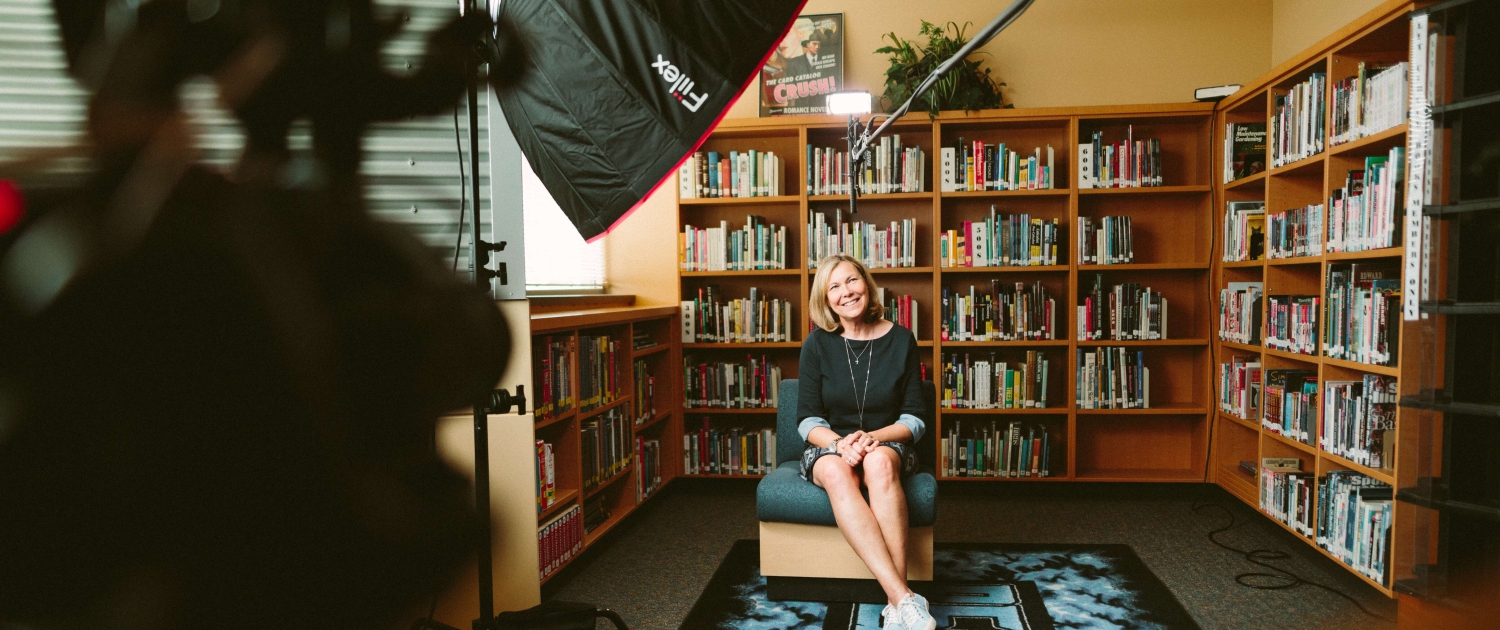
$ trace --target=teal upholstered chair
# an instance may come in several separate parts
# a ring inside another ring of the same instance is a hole
[[[838,530],[827,492],[797,474],[805,444],[798,432],[798,380],[788,379],[780,383],[777,419],[777,468],[760,481],[757,492],[757,512],[760,523],[761,572],[766,578],[770,600],[844,601],[885,602],[885,594]],[[923,390],[929,427],[916,448],[922,464],[920,471],[902,481],[909,511],[908,560],[908,580],[919,582],[932,580],[932,528],[935,518],[936,482],[933,472],[936,457],[935,398],[933,382],[924,381]]]

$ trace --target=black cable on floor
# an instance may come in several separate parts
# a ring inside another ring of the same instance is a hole
[[[1276,573],[1254,571],[1237,574],[1234,579],[1240,586],[1260,590],[1287,590],[1305,585],[1320,588],[1348,600],[1366,615],[1375,619],[1391,622],[1395,620],[1374,613],[1350,595],[1333,587],[1304,579],[1295,573],[1268,563],[1272,561],[1288,559],[1292,557],[1288,552],[1266,549],[1243,550],[1229,545],[1217,539],[1218,535],[1233,528],[1235,524],[1235,517],[1232,511],[1224,506],[1213,502],[1195,503],[1190,507],[1193,512],[1198,513],[1208,508],[1217,508],[1229,516],[1228,524],[1208,532],[1208,539],[1217,546],[1242,556],[1249,562]]]

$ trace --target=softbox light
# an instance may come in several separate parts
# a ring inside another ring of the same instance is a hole
[[[806,0],[506,0],[500,14],[514,26],[527,53],[527,65],[517,84],[496,92],[508,124],[534,172],[587,241],[601,236],[626,216],[693,152],[763,65],[767,56],[795,19]]]

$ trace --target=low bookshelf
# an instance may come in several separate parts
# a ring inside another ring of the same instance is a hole
[[[677,341],[676,307],[620,307],[550,311],[534,306],[531,323],[537,474],[537,508],[542,582],[548,581],[680,473],[680,345]]]
[[[1394,597],[1393,581],[1412,575],[1412,560],[1399,541],[1411,531],[1409,508],[1389,499],[1391,492],[1412,485],[1416,473],[1406,462],[1416,430],[1412,416],[1394,403],[1418,385],[1415,328],[1402,323],[1398,298],[1382,297],[1382,291],[1401,291],[1403,155],[1407,142],[1405,64],[1408,53],[1409,12],[1422,3],[1388,2],[1217,104],[1214,119],[1216,159],[1214,230],[1214,304],[1222,311],[1213,315],[1213,441],[1209,475],[1214,482],[1388,596]],[[1342,320],[1350,301],[1345,288],[1356,284],[1371,292],[1373,308],[1391,308],[1383,326],[1369,325],[1390,358],[1352,355]],[[1356,532],[1375,539],[1379,564],[1350,562],[1351,551],[1325,538],[1345,525],[1328,502],[1363,511],[1376,525]],[[1349,222],[1350,182],[1361,185],[1370,207],[1354,225]],[[1321,112],[1305,112],[1296,101],[1310,88],[1306,103],[1321,103]],[[1388,96],[1384,100],[1349,98],[1360,91]],[[1311,115],[1298,133],[1295,116]],[[1278,161],[1277,152],[1296,154]]]
[[[913,322],[926,376],[958,394],[952,374],[984,362],[984,375],[1026,371],[1046,360],[1047,383],[1030,387],[1030,401],[981,399],[970,407],[941,403],[930,434],[965,446],[964,471],[948,456],[938,474],[943,481],[1049,481],[1203,482],[1209,446],[1211,324],[1208,300],[1212,275],[1212,104],[1183,104],[945,112],[933,118],[913,114],[891,126],[886,165],[870,178],[885,186],[861,195],[858,215],[849,215],[847,194],[819,186],[844,149],[845,120],[822,116],[726,120],[712,133],[678,181],[679,279],[684,319],[695,318],[700,326],[682,339],[685,374],[715,365],[750,364],[780,378],[795,378],[801,341],[813,329],[805,310],[817,258],[841,250],[864,258],[900,321]],[[1166,339],[1106,338],[1079,340],[1079,311],[1098,280],[1102,288],[1137,287],[1165,300],[1170,314]],[[1079,352],[1122,353],[1151,373],[1149,408],[1081,408],[1076,401]],[[962,338],[950,316],[971,290],[980,298],[1015,297],[1053,303],[1046,333]],[[774,396],[684,408],[683,432],[758,433],[775,428]],[[790,328],[774,338],[740,338],[702,328],[702,318],[753,293],[757,299],[788,307]],[[734,183],[710,185],[702,166],[753,151],[780,156],[780,195],[738,196]],[[1104,182],[1093,172],[1085,184],[1078,149],[1098,138],[1101,154],[1138,139],[1155,180]],[[1078,230],[1124,225],[1126,217],[1131,238],[1118,244],[1131,255],[1099,264],[1082,260]],[[944,148],[991,159],[990,184],[942,185]],[[786,237],[764,256],[723,253],[725,234],[782,234]],[[1007,246],[986,249],[987,258],[976,265],[968,233],[986,222]],[[999,453],[1024,445],[1029,449],[1025,477]],[[993,453],[973,475],[968,472],[969,440]],[[857,245],[829,244],[827,235],[843,226]],[[1046,244],[1034,253],[1013,248],[1024,231],[1028,245]],[[964,233],[968,261],[948,239]]]

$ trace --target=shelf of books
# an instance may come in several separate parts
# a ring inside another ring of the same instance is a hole
[[[571,318],[565,315],[532,318],[536,461],[538,528],[542,581],[547,581],[677,474],[677,417],[679,349],[675,308],[664,307],[652,309],[623,309],[617,313],[589,312],[587,318]]]
[[[1400,533],[1392,487],[1411,485],[1400,465],[1405,435],[1396,401],[1416,380],[1402,368],[1401,265],[1407,106],[1407,15],[1413,4],[1388,3],[1217,105],[1215,129],[1219,134],[1215,269],[1214,394],[1216,402],[1210,475],[1215,482],[1391,597],[1391,582],[1411,569],[1392,556],[1392,542]]]
[[[944,113],[935,118],[911,116],[895,124],[863,174],[858,215],[848,212],[844,121],[830,116],[725,121],[686,164],[678,179],[685,402],[683,426],[684,469],[694,475],[753,476],[768,471],[774,460],[776,383],[796,377],[800,342],[812,328],[805,307],[816,261],[835,252],[857,256],[873,271],[889,318],[915,331],[925,376],[942,387],[933,434],[940,442],[940,479],[1035,481],[1202,481],[1208,446],[1210,321],[1212,186],[1210,179],[1212,107],[1206,103]],[[775,152],[777,195],[747,206],[744,179],[759,176],[729,168],[751,152]]]

